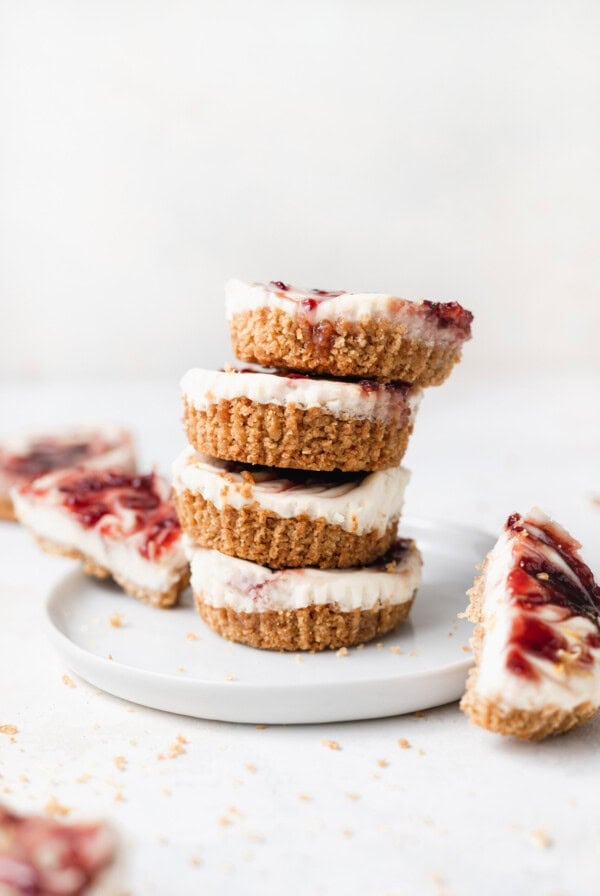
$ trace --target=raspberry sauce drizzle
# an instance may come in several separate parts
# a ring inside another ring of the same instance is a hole
[[[180,537],[181,529],[173,504],[163,494],[165,487],[156,474],[132,475],[116,470],[91,471],[79,468],[67,471],[52,485],[62,497],[63,507],[85,528],[95,528],[104,536],[115,540],[140,535],[142,539],[136,549],[147,560],[157,560]],[[45,484],[42,479],[28,488],[34,495],[42,495],[47,491]]]
[[[515,675],[537,681],[539,674],[534,665],[528,661],[527,655],[555,663],[569,662],[583,668],[591,666],[594,660],[589,648],[600,648],[600,589],[596,584],[591,571],[578,555],[579,545],[566,531],[550,520],[539,518],[525,518],[513,513],[507,521],[506,530],[514,536],[512,554],[514,564],[507,577],[508,600],[519,610],[512,621],[506,666]],[[587,635],[573,647],[566,638],[550,620],[540,618],[540,612],[550,607],[554,610],[554,620],[560,623],[573,617],[585,617],[596,626],[597,631]]]

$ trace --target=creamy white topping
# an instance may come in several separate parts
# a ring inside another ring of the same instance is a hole
[[[295,569],[271,570],[254,563],[224,555],[217,551],[194,546],[185,538],[185,549],[191,564],[191,582],[194,593],[210,606],[231,608],[244,613],[295,609],[315,605],[334,604],[344,613],[355,609],[368,610],[378,604],[391,605],[405,603],[411,599],[420,582],[422,564],[420,554],[414,545],[404,552],[399,561],[386,567],[374,565],[368,567],[346,570]]]
[[[343,292],[320,296],[316,293],[295,288],[278,289],[271,284],[249,284],[236,279],[230,279],[225,286],[227,320],[232,320],[235,315],[261,308],[276,308],[292,316],[302,315],[308,316],[311,322],[316,323],[326,320],[366,321],[372,319],[386,319],[403,326],[416,338],[437,343],[452,343],[458,339],[455,327],[438,327],[435,319],[427,311],[422,300],[408,300],[388,294]]]
[[[359,383],[310,377],[286,377],[267,372],[243,373],[235,370],[215,371],[195,368],[188,371],[181,380],[181,389],[185,399],[196,410],[203,411],[220,400],[231,400],[242,397],[259,404],[272,404],[280,406],[293,406],[300,409],[321,408],[335,416],[341,415],[366,419],[397,420],[405,417],[407,406],[414,419],[422,396],[422,391],[419,387],[401,388],[374,384],[374,388],[366,388]]]
[[[149,560],[139,552],[144,540],[144,533],[140,532],[117,539],[105,536],[96,528],[85,528],[58,502],[63,499],[50,493],[48,497],[38,498],[25,495],[17,489],[12,489],[11,494],[17,517],[33,534],[59,545],[74,548],[89,556],[97,563],[127,581],[142,588],[161,592],[167,590],[179,580],[187,564],[183,550],[181,537],[162,551],[158,559]]]
[[[550,705],[567,711],[586,701],[600,706],[600,650],[589,648],[594,660],[589,668],[570,666],[527,653],[527,661],[538,672],[537,681],[518,675],[507,668],[506,662],[513,623],[522,610],[509,602],[507,578],[514,565],[513,552],[514,534],[505,530],[487,559],[485,570],[482,613],[485,633],[481,649],[474,693],[497,704],[506,710],[519,709],[536,712]],[[578,646],[587,635],[597,635],[598,628],[588,617],[574,616],[564,619],[560,608],[551,603],[535,609],[536,618],[551,625],[569,643],[569,651],[577,652]],[[553,551],[553,563],[558,564],[565,575],[573,576],[568,567]],[[538,511],[529,515],[530,520],[535,517],[549,519]]]
[[[304,515],[313,520],[322,519],[347,531],[360,535],[373,531],[384,532],[392,522],[397,521],[402,509],[405,488],[410,476],[409,471],[401,467],[391,468],[366,475],[349,475],[338,477],[337,483],[330,473],[329,479],[308,473],[290,474],[293,478],[286,478],[282,471],[255,468],[251,470],[254,483],[237,471],[239,466],[211,458],[187,447],[173,465],[173,485],[176,492],[188,491],[200,495],[220,510],[225,506],[240,507],[255,504],[286,519]]]

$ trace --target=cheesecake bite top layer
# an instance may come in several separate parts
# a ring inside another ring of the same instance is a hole
[[[280,406],[293,406],[299,409],[319,408],[336,416],[401,421],[415,414],[422,396],[422,389],[399,383],[383,384],[370,380],[355,381],[247,368],[216,371],[195,368],[186,373],[181,382],[181,389],[186,401],[198,411],[203,411],[220,400],[234,400],[242,397],[259,404],[274,404]]]
[[[248,284],[233,278],[226,285],[226,310],[229,321],[237,314],[264,308],[278,309],[293,317],[303,317],[316,324],[326,320],[333,321],[340,319],[351,321],[382,318],[404,325],[409,333],[422,340],[443,343],[463,342],[470,338],[473,315],[456,302],[437,302],[426,300],[412,301],[387,294],[365,293],[353,293],[315,289],[307,290],[299,289],[281,281],[272,281],[266,284]]]
[[[173,469],[173,484],[176,491],[186,491],[200,495],[220,510],[227,505],[237,509],[254,504],[283,518],[306,517],[312,520],[322,519],[358,536],[371,531],[384,532],[392,521],[400,516],[406,486],[410,477],[409,472],[400,466],[368,474],[332,472],[322,473],[259,467],[211,458],[189,447],[185,449],[175,462]]]
[[[511,707],[529,709],[550,705],[568,710],[587,700],[598,706],[600,702],[600,591],[590,570],[581,559],[579,552],[580,545],[561,527],[537,508],[524,517],[514,513],[508,520],[501,537],[488,558],[484,575],[483,621],[485,632],[475,689],[478,694],[495,699]]]

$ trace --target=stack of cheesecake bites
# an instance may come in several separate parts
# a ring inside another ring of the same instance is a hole
[[[360,644],[389,632],[407,618],[421,578],[421,558],[414,542],[397,534],[409,472],[401,466],[424,387],[442,383],[460,357],[462,345],[470,336],[471,314],[456,303],[413,302],[388,295],[299,290],[280,282],[250,285],[231,280],[226,287],[227,315],[235,357],[254,367],[190,370],[182,380],[187,447],[174,464],[175,505],[185,534],[196,606],[209,626],[226,638],[260,648],[292,651],[334,649]]]

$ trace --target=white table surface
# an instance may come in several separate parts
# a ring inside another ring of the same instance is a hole
[[[64,667],[46,640],[41,625],[42,607],[49,585],[72,564],[42,555],[16,524],[0,524],[0,723],[19,726],[15,740],[0,734],[0,800],[22,811],[41,811],[52,797],[71,810],[67,819],[106,817],[114,822],[125,842],[129,868],[122,889],[136,896],[203,894],[367,894],[375,896],[457,896],[461,894],[567,896],[598,893],[600,869],[600,717],[568,736],[537,745],[510,742],[470,726],[455,704],[424,713],[378,721],[299,727],[261,728],[196,720],[131,706],[75,679],[75,688],[63,684]],[[509,513],[537,503],[561,520],[584,544],[584,557],[600,572],[600,508],[591,499],[600,489],[600,373],[512,373],[486,380],[463,365],[443,388],[427,392],[406,461],[413,471],[406,513],[476,524],[495,532]],[[142,460],[166,471],[183,444],[177,383],[148,382],[128,384],[2,384],[0,409],[4,435],[26,428],[111,419],[130,424],[137,434]],[[173,759],[157,759],[182,734],[186,739],[185,752]],[[322,739],[338,740],[341,750],[327,749]],[[127,759],[123,772],[113,762],[118,755]],[[411,749],[399,749],[398,738],[407,738]]]

